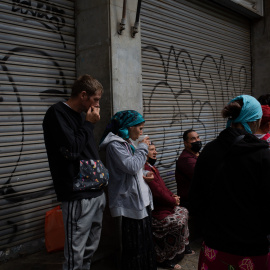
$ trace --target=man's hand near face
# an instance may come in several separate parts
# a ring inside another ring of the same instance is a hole
[[[98,107],[90,106],[86,114],[86,121],[88,121],[94,124],[100,120],[100,108]]]

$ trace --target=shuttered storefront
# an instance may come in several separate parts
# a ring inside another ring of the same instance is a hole
[[[163,1],[146,0],[142,1],[141,22],[142,50],[142,67],[144,114],[146,121],[144,134],[148,134],[157,147],[158,153],[158,161],[157,165],[166,184],[172,191],[176,191],[176,185],[174,176],[175,162],[183,149],[182,133],[186,130],[192,128],[198,132],[204,144],[215,138],[220,131],[225,127],[225,123],[220,113],[225,104],[232,98],[240,94],[251,94],[251,68],[250,45],[250,22],[245,18],[229,10],[200,1],[169,0]]]
[[[0,87],[0,196],[0,250],[27,242],[44,236],[44,224],[45,212],[57,205],[52,182],[49,170],[43,137],[42,124],[44,115],[49,106],[67,97],[71,85],[75,78],[74,2],[67,0],[44,1],[26,0],[1,0],[0,5],[0,30],[1,34],[0,45],[1,72]]]

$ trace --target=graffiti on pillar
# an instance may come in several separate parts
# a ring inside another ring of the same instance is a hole
[[[47,41],[43,46],[37,46],[34,39],[39,40],[38,36],[22,39],[16,37],[16,30],[14,26],[14,37],[8,34],[1,37],[0,48],[0,68],[1,74],[0,99],[2,126],[0,131],[2,148],[0,158],[6,165],[0,167],[0,192],[1,206],[8,205],[7,209],[1,208],[0,212],[2,217],[8,213],[9,208],[12,214],[15,208],[11,208],[13,203],[16,207],[15,212],[19,214],[24,201],[31,200],[54,193],[52,186],[45,188],[36,187],[34,182],[27,184],[27,179],[34,179],[38,180],[40,167],[41,174],[50,176],[49,169],[44,169],[42,163],[35,163],[34,156],[32,163],[28,161],[32,152],[38,152],[40,160],[46,158],[45,149],[41,132],[43,115],[35,115],[36,106],[40,106],[40,112],[45,113],[49,105],[67,98],[70,76],[74,77],[75,71],[70,63],[66,64],[65,51],[71,49],[65,39],[64,33],[66,31],[65,11],[52,1],[39,2],[31,0],[11,0],[11,5],[7,4],[0,15],[0,19],[6,13],[15,15],[17,26],[19,17],[24,26],[29,22],[41,26],[53,41],[57,40],[61,47],[59,57],[55,51],[54,44]],[[19,230],[16,217],[2,218],[0,226],[9,226],[8,232],[11,236],[2,243],[8,244],[14,240]],[[37,151],[34,144],[29,143],[29,137],[33,132],[38,138]],[[31,193],[31,188],[38,189]],[[26,218],[32,217],[30,212]],[[24,182],[28,188],[23,188]],[[31,169],[38,172],[31,173]],[[0,236],[4,233],[0,229]],[[15,140],[11,140],[13,134]],[[9,124],[14,121],[14,125]],[[31,28],[31,24],[27,29]]]
[[[153,80],[152,87],[145,93],[143,98],[144,106],[144,115],[146,119],[154,115],[159,119],[159,130],[158,147],[159,151],[158,162],[159,167],[170,168],[174,168],[176,160],[181,152],[183,146],[182,137],[183,132],[190,128],[198,129],[199,135],[204,138],[204,142],[207,141],[209,130],[217,135],[220,130],[224,128],[224,122],[219,122],[221,109],[231,98],[244,93],[249,90],[247,71],[244,66],[234,67],[227,64],[224,56],[214,57],[210,54],[204,55],[198,61],[198,55],[195,60],[190,52],[184,49],[180,50],[175,49],[174,46],[170,46],[166,53],[162,54],[158,48],[153,46],[145,46],[142,51],[143,55],[147,53],[153,59],[155,59],[155,65],[159,66],[159,75],[145,72],[145,80]],[[174,149],[170,149],[170,157],[175,157],[170,161],[166,160],[166,153],[170,144],[175,145]],[[164,100],[169,100],[169,105],[164,102]],[[163,109],[166,104],[170,107]],[[174,171],[167,173],[174,175]],[[212,125],[209,129],[209,121]],[[162,120],[163,117],[168,120]]]

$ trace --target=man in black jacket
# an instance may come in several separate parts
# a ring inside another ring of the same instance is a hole
[[[96,161],[100,160],[98,151],[94,141],[93,131],[94,125],[100,118],[100,114],[99,101],[103,92],[103,87],[98,81],[89,75],[83,75],[76,80],[72,88],[71,96],[67,102],[59,102],[50,107],[46,113],[43,123],[44,136],[50,169],[58,201],[62,201],[62,207],[65,230],[65,246],[64,250],[65,258],[63,269],[90,269],[91,259],[98,246],[100,237],[103,212],[106,202],[105,195],[102,188],[88,189],[90,188],[77,190],[75,185],[77,177],[80,173],[80,165],[83,160],[91,160]]]

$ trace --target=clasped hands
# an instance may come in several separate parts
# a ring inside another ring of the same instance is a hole
[[[176,202],[175,204],[176,206],[180,205],[180,197],[174,194],[171,196],[174,197]]]
[[[144,180],[148,183],[149,183],[154,179],[154,175],[153,172],[147,172],[146,176],[143,176]]]

